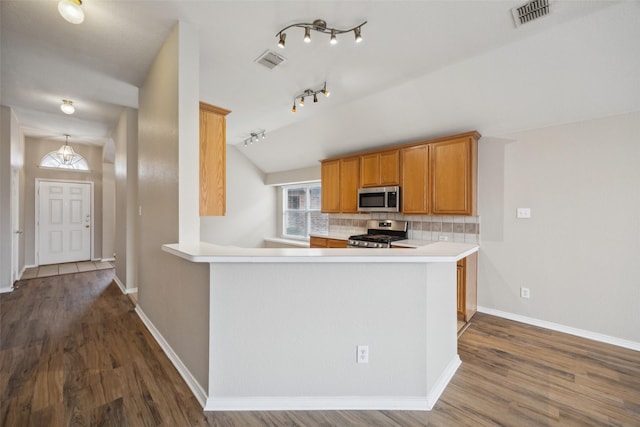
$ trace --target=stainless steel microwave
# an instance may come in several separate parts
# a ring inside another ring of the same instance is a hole
[[[358,211],[363,212],[400,212],[400,187],[396,186],[391,186],[389,187],[380,187],[362,188],[358,189]]]

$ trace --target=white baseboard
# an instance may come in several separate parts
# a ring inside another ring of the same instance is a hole
[[[115,260],[115,258],[103,258],[102,257],[101,262],[114,262]]]
[[[585,330],[580,329],[555,323],[528,317],[516,314],[479,306],[477,308],[478,312],[496,316],[523,323],[548,329],[576,336],[633,350],[640,351],[640,343]]]
[[[138,304],[134,310],[160,346],[169,359],[185,381],[192,392],[203,408],[206,406],[207,400],[207,393],[197,381],[161,334],[142,310]]]
[[[453,358],[437,380],[432,389],[427,396],[428,410],[431,410],[436,403],[443,392],[455,374],[457,370],[461,364],[461,360],[458,354]]]
[[[388,397],[380,396],[310,397],[288,396],[280,397],[217,397],[208,398],[203,411],[275,411],[286,410],[290,411],[301,410],[400,410],[427,411],[431,408],[425,396]]]
[[[123,294],[128,294],[135,293],[139,290],[136,288],[126,288],[124,285],[117,276],[114,275],[113,279],[116,283],[120,289]]]
[[[0,287],[0,294],[3,293],[8,293],[13,291],[13,286],[8,286],[10,287]]]
[[[257,397],[209,397],[204,408],[205,411],[250,411],[309,410],[397,410],[420,411],[430,411],[433,407],[461,364],[460,357],[456,354],[439,378],[430,393],[426,396],[321,396],[317,397],[297,396]]]

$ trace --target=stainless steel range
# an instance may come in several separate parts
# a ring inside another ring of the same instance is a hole
[[[395,241],[407,239],[407,233],[408,221],[380,220],[367,220],[367,234],[349,236],[348,247],[363,248],[387,248],[391,247],[391,243]]]

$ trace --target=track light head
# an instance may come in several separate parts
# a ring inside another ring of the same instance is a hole
[[[286,33],[282,32],[280,33],[279,34],[280,38],[279,39],[278,46],[281,48],[285,48],[285,45]]]
[[[58,4],[58,10],[61,16],[67,21],[73,24],[81,24],[84,20],[85,16],[81,6],[82,6],[82,0],[61,0]]]
[[[330,44],[333,45],[337,44],[337,38],[335,32],[335,30],[331,30],[331,33]]]
[[[292,113],[296,113],[297,109],[296,111],[296,107],[295,100],[291,111]]]
[[[299,105],[303,107],[304,106],[304,102],[305,98],[304,96],[302,97],[301,98],[299,104]]]
[[[356,43],[358,43],[362,42],[363,39],[361,35],[361,27],[359,26],[354,29],[355,39]]]
[[[313,102],[316,103],[318,102],[317,95],[318,94],[314,93],[313,98]]]
[[[311,39],[310,33],[310,29],[311,28],[307,27],[305,29],[304,39],[303,39],[305,43],[310,43]]]

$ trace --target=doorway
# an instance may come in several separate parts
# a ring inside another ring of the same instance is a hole
[[[37,263],[41,265],[83,261],[92,260],[93,214],[93,182],[38,180],[37,185],[36,201]]]

